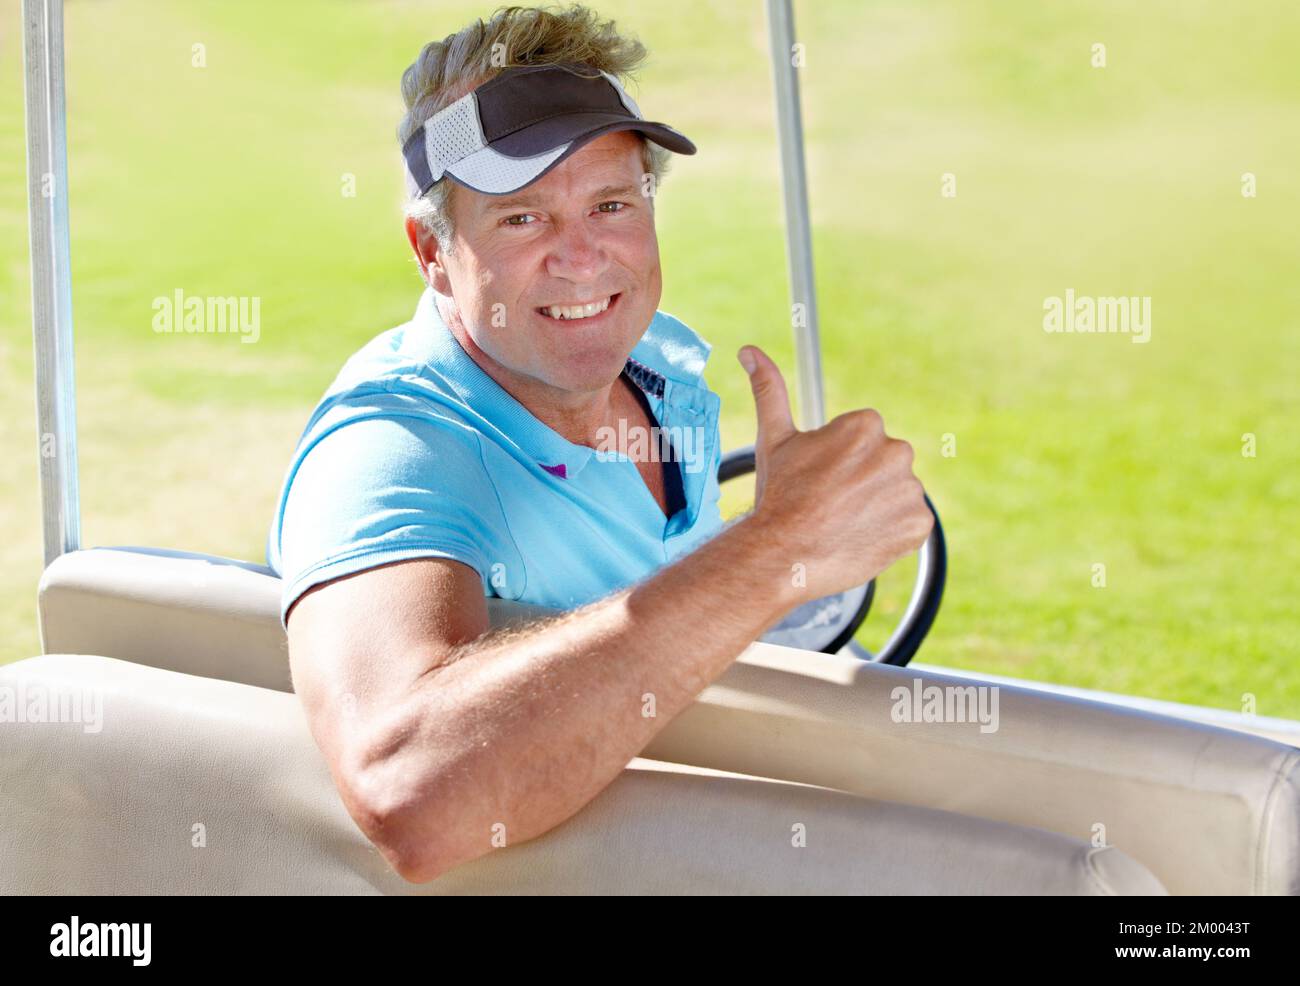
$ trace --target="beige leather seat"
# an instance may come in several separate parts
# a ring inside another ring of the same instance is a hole
[[[65,703],[90,688],[102,696],[102,729],[88,733],[83,723],[9,725],[0,730],[0,890],[6,893],[142,894],[201,893],[370,893],[401,894],[500,893],[786,893],[1161,894],[1164,890],[1148,870],[1115,848],[1095,849],[1077,839],[938,811],[874,801],[816,787],[636,759],[616,782],[569,822],[533,841],[491,852],[429,884],[411,885],[396,876],[347,816],[293,694],[94,656],[47,655],[0,669],[0,687],[42,691]]]
[[[1134,710],[1014,688],[1000,688],[997,731],[969,723],[896,723],[890,715],[898,686],[971,684],[969,680],[756,643],[653,742],[616,782],[574,819],[538,840],[493,853],[424,887],[412,887],[394,876],[345,815],[289,687],[276,579],[260,566],[171,552],[95,548],[63,556],[46,571],[39,594],[44,656],[0,670],[0,685],[37,684],[59,694],[90,684],[105,694],[105,735],[91,738],[74,724],[0,729],[0,789],[19,794],[0,803],[0,847],[6,892],[132,886],[139,892],[221,891],[574,892],[1162,893],[1201,894],[1300,894],[1300,750],[1258,737]],[[538,612],[492,601],[494,623],[524,618]],[[208,849],[190,849],[190,826],[204,824]]]

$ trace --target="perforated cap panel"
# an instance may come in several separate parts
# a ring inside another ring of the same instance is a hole
[[[448,166],[484,148],[486,144],[479,122],[475,95],[472,91],[432,116],[424,125],[425,138],[425,151],[432,177],[436,180],[442,176]]]

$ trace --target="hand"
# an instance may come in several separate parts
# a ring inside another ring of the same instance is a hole
[[[921,483],[912,472],[913,450],[909,443],[886,435],[881,415],[871,408],[844,412],[820,428],[804,432],[794,426],[786,384],[777,365],[756,346],[744,346],[737,356],[752,355],[754,367],[750,377],[757,413],[755,506],[750,519],[767,546],[768,555],[789,578],[794,605],[864,584],[900,558],[921,548],[934,523]]]

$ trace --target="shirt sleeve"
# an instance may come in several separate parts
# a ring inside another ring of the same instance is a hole
[[[486,589],[492,551],[504,526],[498,500],[481,458],[477,437],[469,428],[446,419],[388,416],[374,416],[348,422],[326,433],[303,455],[286,494],[279,530],[279,567],[282,578],[281,621],[284,626],[289,609],[306,590],[327,581],[390,562],[424,557],[447,558],[462,562],[477,571]]]

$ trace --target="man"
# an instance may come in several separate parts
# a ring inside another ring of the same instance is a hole
[[[662,278],[653,217],[660,148],[694,154],[694,144],[671,127],[646,121],[620,83],[643,52],[577,7],[559,14],[513,9],[426,48],[402,80],[409,113],[401,137],[413,201],[405,227],[427,287],[412,322],[379,336],[350,359],[315,411],[289,468],[267,555],[285,582],[283,604],[293,681],[348,811],[395,869],[409,881],[425,882],[500,845],[532,839],[578,812],[765,629],[803,602],[862,583],[922,544],[932,524],[906,443],[887,437],[875,411],[856,410],[808,433],[795,429],[782,373],[760,349],[742,347],[758,415],[756,499],[752,512],[724,528],[717,509],[718,401],[701,377],[711,347],[680,321],[658,310]],[[523,628],[489,632],[489,595],[568,610]],[[667,442],[637,440],[661,427]]]

